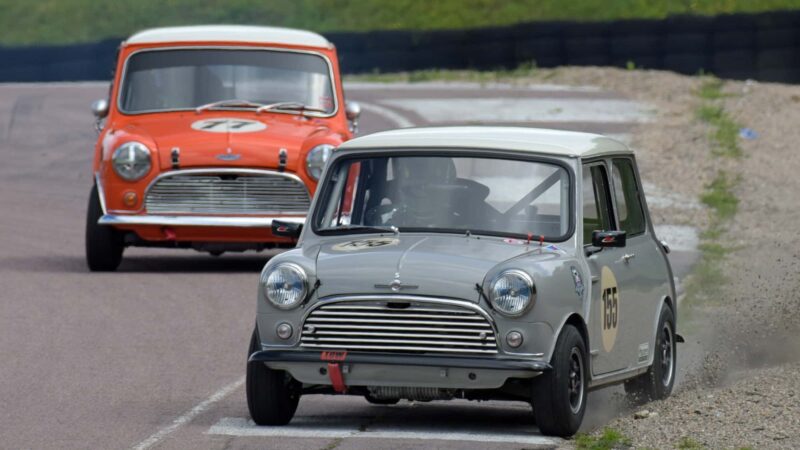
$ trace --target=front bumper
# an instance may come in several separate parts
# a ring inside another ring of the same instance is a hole
[[[329,363],[334,362],[342,367],[344,383],[349,386],[389,386],[470,389],[498,389],[510,378],[532,378],[553,368],[546,361],[458,356],[428,355],[404,355],[383,353],[298,351],[269,349],[253,353],[249,359],[249,363],[264,363],[272,369],[288,371],[293,377],[302,383],[316,385],[329,385],[333,384],[327,371]]]
[[[280,216],[268,217],[260,216],[256,217],[238,216],[205,216],[183,215],[133,215],[105,214],[98,221],[98,225],[123,226],[154,225],[172,227],[185,226],[208,227],[258,228],[270,228],[274,219],[285,222],[301,224],[305,222],[305,216]]]

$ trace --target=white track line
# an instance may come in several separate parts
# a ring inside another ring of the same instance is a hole
[[[241,387],[245,381],[245,376],[225,386],[197,405],[187,412],[177,418],[169,425],[159,430],[133,447],[134,450],[144,450],[149,448],[156,444],[174,431],[190,422],[196,417],[207,410],[214,404],[223,399],[234,391]]]
[[[394,111],[385,107],[370,103],[358,102],[363,110],[379,115],[392,122],[399,128],[404,128],[415,127],[414,123],[403,116]]]
[[[263,427],[257,426],[250,420],[243,418],[222,418],[206,432],[206,434],[245,437],[291,437],[314,438],[364,438],[436,440],[505,443],[515,443],[529,445],[546,445],[557,446],[562,440],[524,432],[509,432],[505,430],[496,433],[474,432],[465,432],[452,430],[430,431],[426,430],[408,431],[400,431],[388,429],[376,429],[372,431],[360,431],[358,424],[342,424],[335,427],[317,427],[310,423],[298,426]]]

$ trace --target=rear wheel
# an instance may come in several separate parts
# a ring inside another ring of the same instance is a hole
[[[97,223],[103,214],[97,187],[93,186],[88,203],[85,239],[85,248],[87,265],[91,271],[115,271],[121,263],[124,247],[123,235],[113,227],[101,225]]]
[[[289,423],[293,417],[297,408],[300,396],[300,384],[296,381],[285,371],[269,369],[263,362],[248,362],[246,376],[246,393],[249,412],[254,422],[259,425],[284,425]],[[249,349],[248,357],[255,352],[261,350],[257,327],[253,332]]]
[[[632,402],[639,403],[654,400],[663,399],[669,396],[674,385],[676,368],[676,340],[674,315],[669,305],[664,305],[659,319],[658,332],[656,339],[653,363],[646,373],[625,383],[625,390]]]
[[[585,343],[579,331],[573,325],[566,325],[557,341],[551,361],[552,369],[533,379],[533,396],[532,400],[535,419],[537,425],[543,434],[567,437],[576,433],[580,427],[585,412],[587,391],[586,386],[587,376],[586,367],[586,348]]]

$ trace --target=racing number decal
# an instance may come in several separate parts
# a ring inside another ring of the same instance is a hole
[[[218,118],[216,119],[210,119],[200,120],[192,123],[191,127],[196,130],[205,132],[224,133],[228,132],[233,133],[242,133],[260,131],[266,129],[266,125],[261,122],[252,120],[228,118]]]
[[[350,241],[338,244],[332,246],[332,250],[345,252],[352,251],[356,251],[386,246],[397,245],[399,241],[395,238],[374,238],[372,239],[366,239]]]
[[[617,281],[611,269],[604,265],[601,272],[601,295],[600,316],[603,346],[606,352],[610,352],[614,347],[617,335],[620,318],[620,293]]]

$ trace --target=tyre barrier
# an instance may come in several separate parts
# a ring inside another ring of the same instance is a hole
[[[703,71],[730,78],[752,78],[765,81],[800,82],[800,11],[777,11],[768,13],[708,16],[671,16],[662,20],[639,19],[604,22],[575,22],[559,21],[515,24],[507,26],[460,30],[407,31],[402,30],[326,33],[326,37],[337,46],[343,73],[388,72],[439,68],[450,69],[486,69],[509,68],[532,62],[541,67],[553,67],[566,64],[629,66],[632,62],[636,67],[671,70],[686,74],[694,74]],[[0,47],[0,81],[72,81],[109,79],[119,40],[109,39],[97,43],[62,46]]]

